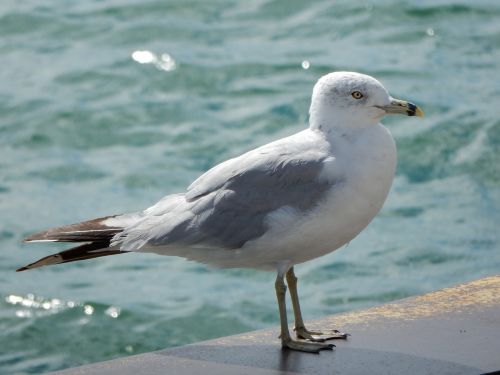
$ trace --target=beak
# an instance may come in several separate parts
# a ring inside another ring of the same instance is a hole
[[[423,117],[424,113],[419,107],[412,103],[402,100],[391,98],[390,105],[377,107],[383,110],[388,114],[405,114],[408,116],[414,116]]]

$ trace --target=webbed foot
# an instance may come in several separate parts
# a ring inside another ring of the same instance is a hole
[[[314,331],[309,331],[304,327],[300,327],[295,329],[297,338],[307,340],[313,342],[323,342],[328,340],[341,339],[347,339],[349,334],[341,332],[337,330],[333,330],[326,333]]]

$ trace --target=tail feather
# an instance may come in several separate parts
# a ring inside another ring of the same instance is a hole
[[[18,272],[49,265],[72,262],[82,260],[111,255],[127,253],[126,251],[112,250],[108,248],[110,242],[95,242],[93,243],[85,244],[42,258],[35,262],[15,270]]]

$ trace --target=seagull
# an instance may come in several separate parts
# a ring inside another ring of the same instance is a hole
[[[382,84],[373,77],[355,72],[333,72],[321,77],[314,86],[309,113],[309,128],[267,144],[221,163],[200,176],[183,193],[168,195],[152,206],[142,211],[104,217],[51,229],[26,237],[27,242],[75,242],[81,245],[41,259],[17,270],[23,271],[43,266],[131,252],[146,252],[181,257],[219,268],[252,268],[277,272],[275,287],[280,318],[282,347],[305,352],[317,353],[322,350],[332,350],[334,345],[325,342],[331,339],[346,339],[348,335],[337,330],[329,330],[325,333],[306,330],[300,307],[294,266],[324,255],[342,247],[359,234],[379,212],[389,192],[395,173],[397,158],[395,142],[389,131],[379,121],[387,114],[398,114],[423,117],[423,111],[413,103],[392,98]],[[288,326],[285,300],[287,285],[289,289],[294,313],[296,339],[292,338]]]

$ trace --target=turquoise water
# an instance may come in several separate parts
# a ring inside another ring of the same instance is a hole
[[[493,1],[364,1],[130,1],[1,1],[0,17],[0,373],[38,373],[275,325],[279,323],[273,287],[274,274],[247,270],[213,270],[180,259],[134,254],[46,268],[17,274],[13,270],[62,247],[47,244],[25,245],[20,240],[33,231],[103,215],[138,210],[151,204],[166,194],[181,191],[205,169],[246,150],[304,128],[312,85],[319,76],[333,70],[354,70],[370,74],[381,80],[394,96],[416,101],[427,112],[424,119],[393,117],[386,120],[397,141],[400,156],[397,177],[384,209],[371,225],[345,249],[297,267],[304,314],[310,319],[342,311],[366,307],[500,272],[499,233],[500,213],[500,3]]]

